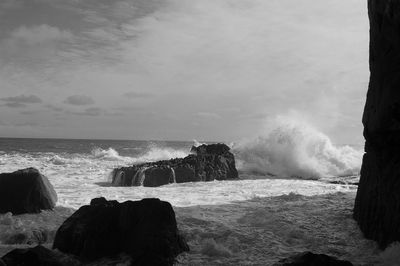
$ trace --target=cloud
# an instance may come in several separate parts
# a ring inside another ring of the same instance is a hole
[[[0,100],[7,102],[11,102],[26,103],[41,103],[42,101],[38,96],[32,95],[26,95],[22,94],[22,95],[12,97],[8,97],[2,98]]]
[[[22,94],[22,95],[10,97],[5,97],[0,99],[1,101],[6,102],[2,105],[5,106],[13,108],[22,108],[27,106],[27,104],[31,104],[40,103],[42,102],[42,99],[37,96],[33,95],[26,95]]]
[[[89,108],[85,109],[85,111],[80,113],[76,113],[76,114],[89,116],[99,116],[105,113],[106,112],[102,109],[97,107],[91,107],[93,108]]]
[[[205,112],[200,112],[196,113],[196,117],[197,116],[201,118],[208,119],[221,119],[221,116],[215,113]]]
[[[123,115],[122,113],[118,112],[111,112],[105,109],[97,107],[90,107],[92,108],[87,108],[83,111],[79,112],[73,112],[67,111],[67,113],[75,115],[84,116],[103,116],[101,115],[110,116],[118,116]]]
[[[62,30],[56,27],[50,26],[46,24],[41,24],[43,25],[29,27],[21,26],[13,31],[10,36],[11,41],[18,41],[23,42],[29,45],[39,45],[47,42],[60,41],[71,40],[73,36],[72,33],[66,30]]]
[[[141,98],[149,98],[153,96],[154,95],[150,93],[140,92],[136,92],[130,91],[132,92],[127,92],[122,95],[122,96],[130,99]]]
[[[0,13],[5,9],[9,9],[22,7],[22,1],[18,0],[2,0],[0,3]]]
[[[26,104],[17,102],[8,102],[2,105],[3,106],[4,106],[12,108],[23,108],[27,106]]]
[[[60,112],[64,111],[64,109],[60,107],[50,104],[46,104],[48,105],[43,106],[48,109],[56,112]]]
[[[64,103],[72,105],[81,106],[94,104],[95,102],[91,97],[84,95],[74,95],[70,96],[64,100]]]

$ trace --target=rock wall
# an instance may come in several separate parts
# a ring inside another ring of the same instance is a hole
[[[366,237],[377,241],[382,249],[392,242],[400,240],[400,0],[369,0],[368,5],[370,24],[370,79],[363,119],[365,143],[365,152],[361,172],[361,176],[354,207],[354,217]]]

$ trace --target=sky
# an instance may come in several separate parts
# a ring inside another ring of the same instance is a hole
[[[329,136],[336,143],[350,143],[359,144],[363,143],[361,119],[369,79],[368,60],[368,22],[366,1],[357,0],[78,0],[0,0],[0,137],[85,138],[108,139],[193,140],[235,141],[261,134],[268,120],[279,115],[294,115],[311,124]]]

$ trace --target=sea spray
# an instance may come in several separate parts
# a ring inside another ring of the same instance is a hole
[[[181,158],[185,157],[189,154],[189,150],[185,150],[175,149],[167,147],[161,147],[157,145],[151,144],[148,148],[146,152],[143,153],[136,157],[132,158],[133,163],[153,162],[155,161],[172,159],[173,158]]]
[[[356,175],[359,173],[362,156],[362,151],[357,150],[349,146],[338,146],[333,144],[329,137],[307,123],[286,117],[280,116],[274,120],[270,121],[269,128],[264,135],[260,136],[251,140],[242,141],[233,146],[233,150],[237,159],[238,168],[243,172],[262,175],[270,175],[282,177],[290,177],[310,179],[317,179],[322,177]]]

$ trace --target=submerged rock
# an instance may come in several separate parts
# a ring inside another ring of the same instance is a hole
[[[34,213],[38,213],[42,210],[53,209],[57,201],[57,194],[47,178],[41,174],[40,174],[38,170],[33,168],[26,168],[28,169],[19,170],[12,173],[4,173],[0,174],[0,213],[12,212],[13,214]]]
[[[221,180],[234,179],[238,178],[238,173],[235,164],[234,155],[230,152],[230,148],[224,144],[213,144],[207,145],[205,144],[198,147],[192,147],[191,154],[184,158],[179,158],[168,160],[140,164],[129,167],[123,167],[114,170],[113,175],[112,184],[116,186],[159,186],[171,183],[178,183],[204,181]]]
[[[140,201],[128,201],[121,203],[114,201],[108,201],[103,198],[92,199],[90,205],[83,206],[64,222],[57,231],[53,247],[63,252],[75,255],[85,262],[93,261],[100,258],[115,256],[121,253],[128,254],[132,259],[132,265],[173,265],[176,256],[182,252],[190,250],[188,246],[178,231],[174,211],[169,203],[158,199],[144,199]]]
[[[323,254],[315,254],[311,252],[304,252],[281,260],[277,263],[273,265],[276,266],[352,266],[353,264],[347,261],[339,260],[337,258]]]
[[[354,209],[354,217],[366,237],[377,241],[380,247],[384,248],[392,242],[400,240],[400,89],[400,0],[369,0],[368,4],[370,24],[370,80],[363,117],[364,135],[366,141],[360,179]]]

